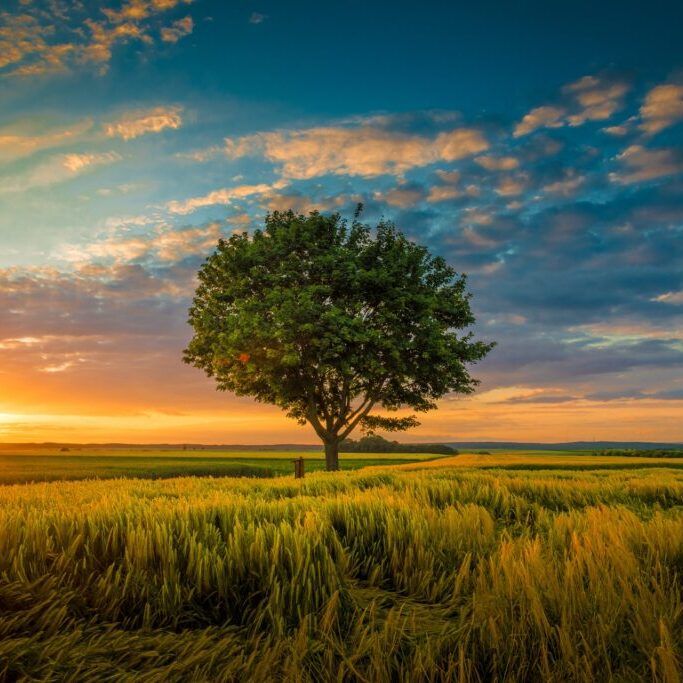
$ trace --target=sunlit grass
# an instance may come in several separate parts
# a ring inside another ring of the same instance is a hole
[[[233,451],[193,451],[149,449],[96,449],[84,447],[82,451],[71,449],[65,453],[53,448],[42,453],[35,448],[24,451],[0,452],[0,484],[26,483],[30,482],[130,477],[141,478],[168,478],[182,476],[221,476],[266,478],[293,473],[293,459],[304,457],[306,472],[320,471],[325,468],[324,456],[319,452]],[[425,461],[438,457],[432,454],[377,454],[356,453],[343,456],[341,463],[342,469],[355,469],[375,464],[387,465]]]
[[[522,471],[441,466],[412,471],[386,468],[265,480],[193,478],[67,482],[0,487],[0,677],[41,679],[246,680],[411,680],[678,680],[683,652],[683,611],[680,576],[683,571],[683,470],[667,469],[574,472],[570,470]]]

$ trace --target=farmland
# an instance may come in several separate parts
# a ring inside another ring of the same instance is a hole
[[[99,478],[104,479],[126,477],[158,479],[182,476],[221,476],[265,478],[293,473],[292,459],[304,457],[306,472],[324,470],[324,461],[318,452],[235,451],[175,450],[168,449],[84,447],[80,450],[61,453],[58,448],[6,449],[0,451],[0,485],[49,481],[64,481]],[[355,469],[375,464],[393,465],[418,462],[434,458],[434,454],[368,454],[354,453],[342,459],[342,469]]]
[[[285,680],[321,681],[464,680],[679,680],[683,650],[683,470],[679,461],[649,463],[572,454],[470,455],[390,465],[367,458],[369,467],[337,473],[314,473],[299,481],[287,476],[266,479],[181,477],[158,480],[124,478],[1,486],[0,496],[0,678],[54,680]],[[290,461],[292,453],[248,454],[254,459]]]

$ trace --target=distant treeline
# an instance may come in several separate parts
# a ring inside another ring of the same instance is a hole
[[[402,444],[396,441],[390,441],[380,436],[374,435],[369,435],[363,437],[356,441],[352,439],[347,439],[340,443],[339,452],[356,453],[429,453],[445,455],[456,455],[459,451],[443,444]]]
[[[654,458],[672,458],[676,457],[683,458],[683,449],[650,449],[646,450],[638,449],[607,449],[603,450],[593,451],[593,455],[608,456],[620,456]]]

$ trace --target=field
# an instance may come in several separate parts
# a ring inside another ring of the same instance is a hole
[[[380,456],[366,458],[370,467],[337,473],[314,473],[299,481],[287,476],[265,479],[193,477],[72,481],[0,486],[0,680],[272,681],[513,681],[680,680],[683,660],[683,459],[659,462],[569,454],[495,453],[377,466]],[[263,455],[289,463],[293,453]]]
[[[87,448],[77,452],[60,453],[58,449],[33,449],[0,450],[0,485],[49,481],[128,477],[157,479],[184,476],[222,476],[266,478],[293,473],[293,458],[304,457],[306,472],[323,470],[325,466],[322,454],[313,452],[232,451],[137,449]],[[342,457],[341,469],[355,469],[375,464],[388,465],[419,462],[437,457],[432,454],[367,454],[355,453]]]

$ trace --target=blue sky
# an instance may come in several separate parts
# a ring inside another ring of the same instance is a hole
[[[36,433],[155,439],[172,425],[177,439],[205,435],[210,440],[249,440],[247,427],[262,416],[270,426],[259,440],[305,438],[296,428],[244,400],[216,395],[206,380],[177,361],[188,334],[184,319],[197,266],[221,235],[257,226],[267,211],[288,208],[349,213],[362,200],[368,222],[383,216],[469,274],[481,336],[499,341],[497,349],[477,370],[483,381],[479,395],[470,401],[446,400],[413,438],[616,438],[683,439],[683,52],[680,47],[681,3],[407,3],[132,0],[113,2],[13,0],[0,9],[0,377],[0,437],[28,440]]]

